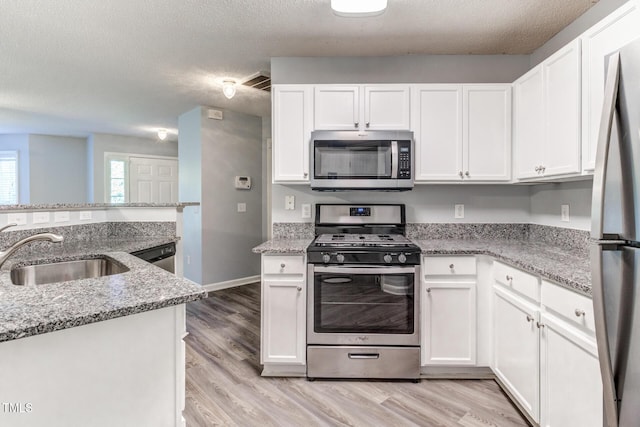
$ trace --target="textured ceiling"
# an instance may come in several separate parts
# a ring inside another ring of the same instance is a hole
[[[378,56],[412,54],[528,54],[540,46],[596,2],[592,0],[391,0],[384,15],[365,19],[339,18],[331,12],[328,0],[56,0],[0,0],[0,133],[39,133],[81,135],[96,132],[149,136],[159,127],[165,127],[176,133],[178,115],[199,105],[210,105],[257,115],[269,114],[270,94],[241,86],[235,98],[227,100],[211,82],[226,76],[242,78],[259,71],[268,71],[270,58],[281,56]]]

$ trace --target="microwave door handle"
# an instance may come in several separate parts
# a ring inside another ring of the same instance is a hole
[[[398,142],[396,141],[391,141],[391,158],[392,162],[391,173],[391,178],[395,180],[398,176],[398,167],[399,163],[398,154]]]

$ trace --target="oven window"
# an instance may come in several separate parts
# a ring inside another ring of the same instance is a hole
[[[382,334],[414,334],[414,273],[385,275],[381,274],[342,274],[314,273],[314,330],[318,333],[359,333]]]
[[[360,141],[356,142],[332,141],[314,141],[314,174],[316,179],[347,179],[351,178],[364,179],[387,179],[391,177],[392,170],[391,146],[389,141]]]

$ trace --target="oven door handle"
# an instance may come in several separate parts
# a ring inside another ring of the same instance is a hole
[[[399,267],[395,267],[377,266],[373,265],[369,267],[347,267],[319,266],[314,266],[313,271],[315,273],[345,274],[405,274],[409,273],[411,274],[415,273],[415,266]]]

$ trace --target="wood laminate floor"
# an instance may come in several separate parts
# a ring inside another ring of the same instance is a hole
[[[308,381],[303,378],[269,378],[260,376],[259,352],[260,340],[260,284],[254,284],[210,293],[209,298],[187,305],[186,370],[186,406],[184,414],[189,427],[212,426],[409,426],[526,426],[528,425],[493,380],[423,380],[419,383],[383,381]]]

